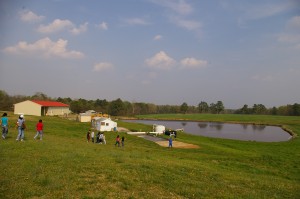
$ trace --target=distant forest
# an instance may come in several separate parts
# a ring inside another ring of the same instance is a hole
[[[220,114],[224,113],[231,114],[251,114],[272,115],[295,116],[300,116],[300,104],[297,103],[285,105],[277,107],[267,108],[262,104],[254,104],[251,108],[246,104],[239,109],[234,110],[226,109],[224,106],[222,101],[218,101],[215,103],[208,103],[204,101],[199,102],[198,106],[191,106],[184,102],[180,105],[157,105],[150,103],[124,101],[119,98],[115,100],[109,101],[105,99],[88,100],[80,98],[81,99],[61,98],[62,97],[52,98],[41,92],[38,92],[31,96],[16,95],[12,96],[8,95],[6,91],[0,90],[0,110],[5,111],[13,111],[14,107],[14,104],[27,100],[48,100],[61,102],[70,105],[70,110],[74,113],[80,113],[91,110],[108,114],[114,116],[130,116],[144,114],[171,114],[182,113],[186,114],[201,113],[205,113]]]

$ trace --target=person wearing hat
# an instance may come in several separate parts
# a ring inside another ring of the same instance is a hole
[[[2,138],[5,139],[6,139],[6,136],[8,132],[8,122],[7,113],[3,113],[3,115],[1,119],[2,133]]]
[[[24,115],[20,115],[17,122],[18,134],[16,141],[20,141],[21,138],[21,141],[24,141],[24,133],[25,127],[26,129]]]

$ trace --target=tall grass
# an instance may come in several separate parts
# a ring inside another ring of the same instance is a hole
[[[44,137],[43,141],[34,140],[35,131],[34,126],[40,117],[27,116],[26,119],[28,128],[25,133],[25,142],[16,142],[17,130],[11,126],[9,130],[9,137],[5,140],[0,140],[0,198],[300,198],[299,189],[300,191],[299,137],[287,142],[265,143],[238,141],[194,136],[182,133],[177,139],[181,141],[199,145],[200,149],[167,149],[147,140],[117,132],[106,132],[107,145],[94,144],[86,142],[86,133],[90,124],[76,122],[54,117],[42,117],[44,125]],[[233,117],[229,115],[221,120],[236,122],[262,122],[286,125],[296,133],[300,134],[300,124],[296,122],[296,118],[270,118],[266,117],[248,118]],[[118,124],[133,130],[142,131],[151,130],[151,126],[130,124],[118,121]],[[114,147],[116,134],[125,135],[125,148]],[[191,115],[190,118],[180,117],[174,119],[204,120],[206,116]],[[219,120],[218,116],[207,115],[208,120]],[[16,122],[16,116],[9,116],[10,122]]]

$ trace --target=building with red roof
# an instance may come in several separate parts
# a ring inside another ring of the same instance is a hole
[[[65,115],[70,113],[69,105],[60,102],[52,101],[31,100],[28,100],[15,104],[14,105],[14,114],[19,114],[39,116],[44,116],[51,115],[49,116],[60,115]]]

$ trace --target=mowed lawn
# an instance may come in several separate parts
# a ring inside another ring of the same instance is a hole
[[[9,113],[10,128],[7,140],[0,140],[0,198],[300,198],[300,142],[298,136],[289,142],[265,143],[251,142],[209,138],[181,133],[176,140],[199,145],[199,149],[169,149],[138,137],[115,132],[105,132],[107,145],[87,143],[86,138],[86,133],[89,128],[89,124],[53,117],[43,117],[25,116],[28,128],[25,132],[25,142],[16,142],[17,131],[14,125],[18,117]],[[167,119],[182,119],[208,121],[237,122],[279,124],[299,135],[300,135],[300,117],[217,115],[168,115]],[[43,119],[44,127],[44,137],[43,141],[34,140],[35,126],[39,119]],[[139,124],[131,124],[118,121],[118,126],[122,126],[132,130],[151,131],[152,127]],[[115,138],[118,134],[125,137],[125,147],[115,147]],[[159,119],[157,115],[148,117]],[[166,119],[166,115],[161,115],[160,118]]]

